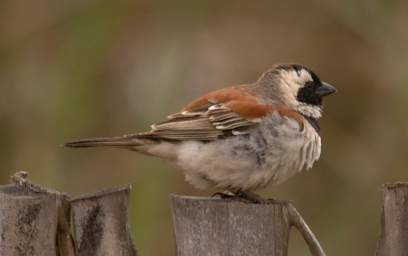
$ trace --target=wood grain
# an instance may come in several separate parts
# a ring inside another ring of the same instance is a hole
[[[102,256],[136,256],[137,254],[131,238],[128,221],[128,208],[129,194],[132,187],[128,186],[100,191],[96,193],[72,199],[67,194],[42,187],[27,180],[27,173],[19,172],[11,177],[12,184],[0,187],[0,255],[10,255],[23,256],[27,255],[56,256],[78,256],[83,255]]]
[[[383,197],[383,205],[381,217],[381,230],[380,237],[378,242],[376,256],[404,256],[408,255],[408,183],[396,183],[394,184],[388,184],[384,186]]]
[[[280,202],[276,201],[266,204],[256,204],[230,200],[172,195],[171,197],[174,229],[176,244],[177,256],[185,256],[189,255],[202,256],[242,256],[246,255],[269,256],[287,256],[290,229],[293,225],[300,230],[311,250],[312,255],[321,256],[325,255],[317,240],[293,205],[287,202]]]

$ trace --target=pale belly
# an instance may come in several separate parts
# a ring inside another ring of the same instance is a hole
[[[175,164],[185,171],[186,180],[198,188],[205,189],[213,187],[235,190],[239,189],[244,190],[255,190],[263,187],[269,184],[276,184],[284,181],[305,167],[310,168],[320,155],[320,137],[309,135],[313,132],[309,127],[305,127],[304,131],[300,133],[297,127],[288,126],[287,129],[278,129],[268,127],[272,124],[265,123],[257,129],[246,135],[233,136],[225,139],[211,142],[205,142],[189,141],[179,144]]]

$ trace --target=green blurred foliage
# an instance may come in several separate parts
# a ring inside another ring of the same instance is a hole
[[[36,1],[4,0],[0,2],[0,183],[7,183],[9,175],[18,170],[27,170],[35,182],[76,195],[122,184],[133,183],[131,218],[135,241],[142,255],[174,255],[168,194],[173,193],[206,195],[210,192],[197,191],[184,182],[182,174],[160,160],[121,150],[69,150],[59,146],[65,141],[79,138],[118,135],[148,129],[149,123],[163,119],[169,112],[175,112],[186,102],[207,91],[227,85],[254,81],[259,74],[275,63],[296,62],[309,66],[325,80],[337,86],[338,94],[327,99],[323,120],[323,155],[312,171],[302,173],[282,185],[266,189],[260,194],[294,201],[319,238],[328,255],[373,255],[379,231],[379,220],[381,201],[381,183],[408,180],[407,161],[408,39],[408,1],[399,0],[347,1],[323,0],[301,1],[202,1],[90,0],[62,1],[40,0]],[[306,246],[297,234],[293,234],[290,246],[290,255],[305,255]]]

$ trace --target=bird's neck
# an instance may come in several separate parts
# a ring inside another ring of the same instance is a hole
[[[301,103],[299,103],[293,108],[297,111],[303,115],[317,120],[322,117],[322,107],[320,106],[313,105]]]
[[[293,95],[289,94],[284,94],[278,87],[270,86],[260,83],[263,81],[259,81],[255,83],[247,86],[249,89],[256,93],[262,101],[264,103],[272,104],[277,105],[283,105],[295,110],[304,116],[318,120],[322,115],[322,106],[317,105],[313,105],[297,101]]]

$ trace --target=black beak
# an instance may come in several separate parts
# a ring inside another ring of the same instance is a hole
[[[318,87],[315,92],[318,95],[322,97],[325,96],[329,95],[336,92],[337,91],[335,87],[325,82],[322,82],[321,86]]]

